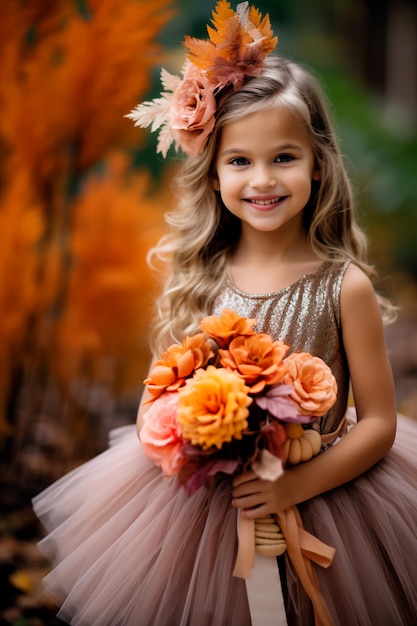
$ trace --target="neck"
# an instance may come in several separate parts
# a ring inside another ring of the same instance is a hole
[[[292,284],[304,275],[314,273],[323,261],[317,257],[308,244],[307,233],[294,237],[282,237],[274,233],[248,233],[243,229],[241,238],[235,252],[229,260],[228,268],[233,284],[244,292],[257,294],[273,292]]]
[[[233,257],[238,264],[241,261],[250,264],[257,264],[261,265],[266,262],[273,263],[293,262],[310,260],[316,256],[310,248],[306,231],[302,227],[298,231],[284,232],[281,230],[270,232],[257,231],[242,224],[242,232]]]

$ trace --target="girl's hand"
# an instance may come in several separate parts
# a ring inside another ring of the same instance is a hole
[[[276,481],[272,481],[260,479],[253,471],[246,471],[236,477],[233,481],[233,487],[232,492],[233,496],[232,505],[241,510],[243,517],[255,519],[273,513],[277,513],[290,507],[293,503],[289,493],[289,486],[291,471],[286,470]]]

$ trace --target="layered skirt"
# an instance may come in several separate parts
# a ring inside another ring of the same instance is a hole
[[[166,478],[143,452],[134,425],[112,431],[108,450],[58,480],[34,499],[34,510],[49,533],[40,541],[40,548],[54,566],[45,579],[46,588],[61,607],[58,615],[64,621],[79,626],[250,626],[253,622],[244,579],[233,576],[237,547],[237,512],[231,505],[231,484],[229,480],[220,480],[209,488],[203,487],[191,496],[178,486],[175,478]],[[336,550],[333,563],[326,569],[314,565],[321,591],[335,626],[414,626],[417,619],[417,424],[400,416],[394,446],[384,460],[354,481],[298,506],[305,529]],[[287,553],[278,561],[288,625],[314,625],[313,608]]]

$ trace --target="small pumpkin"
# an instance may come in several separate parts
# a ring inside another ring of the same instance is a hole
[[[288,465],[296,465],[309,460],[320,452],[321,446],[321,438],[319,433],[312,429],[304,430],[300,424],[287,424],[285,428],[287,434],[287,438],[283,445],[284,453],[285,453]]]

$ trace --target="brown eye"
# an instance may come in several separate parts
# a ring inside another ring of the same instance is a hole
[[[247,159],[244,157],[236,157],[230,161],[230,164],[239,166],[246,165],[249,163],[248,159]]]
[[[277,157],[276,160],[277,163],[285,163],[290,162],[293,160],[295,160],[295,158],[293,155],[287,154],[282,154]]]

